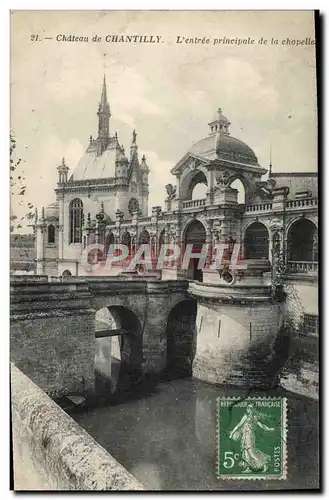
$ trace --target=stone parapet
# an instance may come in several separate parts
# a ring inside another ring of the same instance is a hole
[[[51,490],[55,491],[76,490],[84,491],[117,490],[143,490],[143,486],[118,462],[84,430],[13,364],[11,364],[11,391],[13,447],[14,487],[15,491],[38,490]]]

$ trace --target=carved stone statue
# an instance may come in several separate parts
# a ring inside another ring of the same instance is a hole
[[[230,176],[230,174],[228,171],[224,171],[221,175],[221,176],[216,179],[217,183],[214,187],[214,192],[222,191],[227,185],[228,184],[228,180]]]
[[[176,194],[177,187],[172,185],[173,184],[168,184],[165,186],[167,191],[168,199],[172,200],[171,199],[175,198]]]

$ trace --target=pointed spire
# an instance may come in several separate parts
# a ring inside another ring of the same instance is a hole
[[[143,154],[142,159],[140,166],[141,170],[147,173],[149,173],[149,168],[147,164],[145,154]]]
[[[102,89],[101,98],[99,105],[99,111],[102,112],[108,113],[110,112],[109,108],[109,104],[107,98],[107,93],[106,78],[104,73]]]
[[[120,145],[119,144],[116,158],[116,162],[121,163],[128,163],[128,160],[126,156],[125,155],[125,150],[122,144],[120,147]]]
[[[99,156],[103,154],[107,147],[109,142],[109,120],[111,115],[110,111],[110,107],[107,98],[106,78],[104,73],[101,97],[97,114],[98,116],[98,128],[97,151],[97,155]]]
[[[136,152],[137,154],[138,147],[136,137],[137,139],[137,134],[135,130],[133,130],[132,138],[131,151],[131,158],[133,157]]]

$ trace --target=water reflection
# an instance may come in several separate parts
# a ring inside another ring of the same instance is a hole
[[[289,430],[288,435],[288,477],[286,481],[219,481],[215,476],[216,453],[216,398],[220,396],[231,395],[241,396],[247,395],[247,391],[223,387],[216,387],[194,379],[185,379],[159,384],[151,395],[111,406],[89,410],[72,416],[80,424],[149,490],[166,490],[175,489],[188,490],[237,489],[256,490],[269,489],[316,488],[318,472],[318,425],[317,421],[318,409],[316,402],[277,389],[263,393],[252,390],[252,395],[285,395],[288,399],[289,412],[288,417]]]

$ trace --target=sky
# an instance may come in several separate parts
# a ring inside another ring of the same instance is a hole
[[[261,166],[268,167],[271,145],[273,172],[317,172],[317,133],[315,45],[283,45],[281,40],[314,40],[313,12],[309,11],[206,11],[202,12],[70,11],[14,11],[11,15],[11,128],[17,141],[16,156],[22,158],[20,170],[26,178],[27,191],[24,197],[13,196],[11,201],[12,211],[19,216],[25,214],[27,201],[38,207],[54,202],[58,167],[63,156],[72,173],[89,142],[89,136],[97,134],[97,109],[100,97],[103,74],[106,73],[108,97],[111,109],[110,132],[118,131],[119,140],[129,152],[133,128],[136,129],[140,155],[145,154],[150,168],[150,187],[149,206],[163,205],[166,184],[175,180],[170,171],[196,141],[208,135],[208,124],[220,106],[231,123],[230,134],[244,141],[255,151]],[[105,35],[135,35],[162,36],[160,44],[105,43]],[[254,45],[213,45],[214,40],[225,37],[254,38]],[[89,42],[58,42],[54,39],[59,34],[89,37]],[[209,37],[210,44],[176,43],[178,37]],[[90,41],[95,34],[103,38],[101,42]],[[261,37],[268,39],[267,45],[257,43]],[[38,35],[38,41],[31,41],[31,35]],[[277,46],[270,43],[272,38],[278,40]]]

